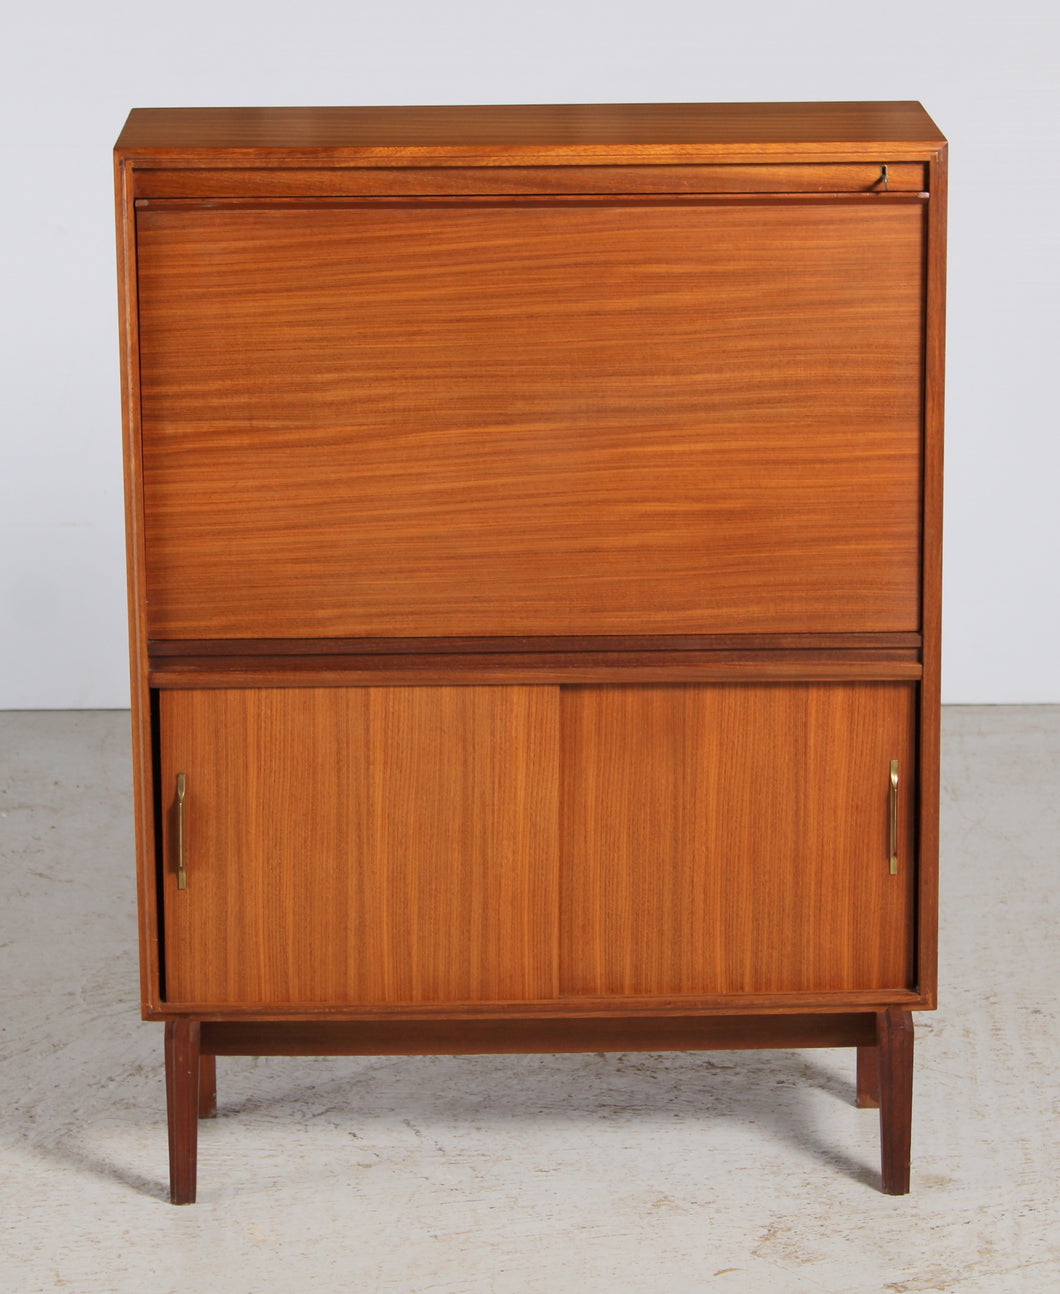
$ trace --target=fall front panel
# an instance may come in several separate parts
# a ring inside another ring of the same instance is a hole
[[[149,636],[159,639],[756,632],[907,632],[919,630],[923,206],[919,203],[605,201],[295,204],[141,206],[136,215]]]

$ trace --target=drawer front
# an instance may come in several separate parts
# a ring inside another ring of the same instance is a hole
[[[917,203],[493,202],[148,207],[137,212],[148,633],[156,639],[915,630],[919,629],[923,207]]]

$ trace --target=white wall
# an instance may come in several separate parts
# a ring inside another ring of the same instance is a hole
[[[921,99],[952,142],[945,698],[954,702],[1060,701],[1060,457],[1056,392],[1058,172],[1060,24],[1055,4],[906,1],[868,4],[847,0],[746,0],[738,6],[713,0],[301,0],[186,0],[178,6],[114,0],[41,0],[17,7],[0,30],[4,271],[0,454],[0,708],[122,707],[127,697],[120,449],[110,149],[129,107],[157,105],[859,99]]]

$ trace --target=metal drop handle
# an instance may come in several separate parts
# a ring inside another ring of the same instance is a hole
[[[899,768],[898,760],[890,760],[890,793],[889,797],[890,817],[890,875],[898,875],[898,846],[899,824],[898,810]]]
[[[183,891],[187,886],[186,844],[187,838],[186,795],[186,775],[178,772],[176,790],[177,814],[177,888]]]

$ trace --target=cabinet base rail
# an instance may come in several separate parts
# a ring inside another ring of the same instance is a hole
[[[857,1048],[857,1106],[880,1109],[882,1191],[897,1196],[909,1192],[911,1131],[913,1034],[911,1011],[896,1006],[878,1011],[842,1014],[738,1015],[704,1017],[551,1019],[312,1022],[271,1021],[205,1022],[184,1018],[165,1022],[165,1055],[170,1164],[170,1196],[173,1204],[192,1204],[196,1199],[197,1119],[216,1115],[216,1055],[448,1055],[632,1051],[774,1049],[853,1046]]]

